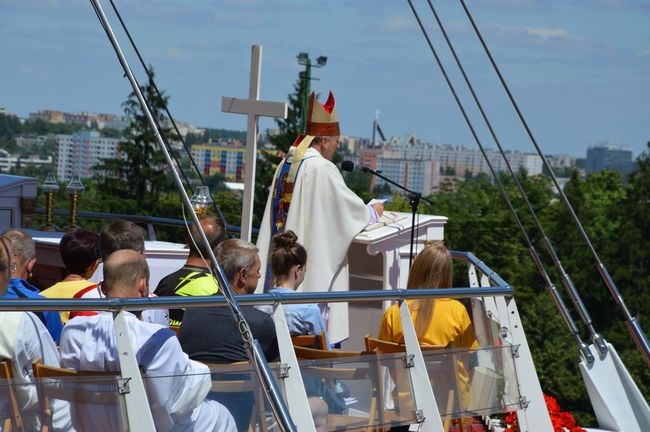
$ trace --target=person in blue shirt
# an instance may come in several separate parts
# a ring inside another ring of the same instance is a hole
[[[36,261],[35,243],[29,234],[22,230],[18,229],[11,229],[3,232],[2,237],[10,242],[13,253],[13,257],[11,269],[11,279],[8,286],[7,292],[0,298],[9,299],[46,298],[40,294],[39,289],[28,282],[32,275],[32,271]],[[43,322],[56,344],[58,345],[63,326],[60,316],[59,311],[35,311],[34,314]]]
[[[274,245],[270,257],[274,288],[269,292],[286,293],[292,293],[304,281],[307,259],[307,251],[297,240],[297,236],[291,229],[274,236],[272,240]],[[326,331],[324,321],[319,307],[315,304],[287,304],[283,306],[289,331],[292,336],[310,334],[318,334]],[[272,310],[272,305],[264,305],[257,308],[271,314]]]

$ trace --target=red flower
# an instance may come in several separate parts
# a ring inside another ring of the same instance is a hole
[[[554,432],[586,432],[583,428],[577,425],[572,414],[561,411],[556,399],[545,394],[544,397],[553,427]],[[505,423],[506,421],[506,430],[514,432],[519,432],[516,410],[506,413]]]

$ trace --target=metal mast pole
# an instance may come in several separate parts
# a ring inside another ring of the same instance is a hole
[[[258,377],[264,388],[275,416],[283,431],[296,431],[288,410],[277,387],[258,341],[252,337],[248,324],[244,318],[230,287],[229,283],[217,261],[211,248],[207,248],[214,272],[224,295],[227,299],[234,318],[238,324],[244,343],[244,347]],[[200,234],[201,241],[205,244],[209,244],[204,231],[187,195],[169,152],[145,99],[133,74],[127,62],[99,1],[100,0],[90,0],[102,25],[114,49],[127,78],[131,85],[161,149],[177,186],[183,202]]]

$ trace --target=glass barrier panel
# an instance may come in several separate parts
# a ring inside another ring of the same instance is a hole
[[[207,398],[219,402],[228,409],[234,418],[237,425],[237,429],[241,431],[254,430],[274,432],[280,430],[274,417],[272,410],[257,376],[248,362],[228,364],[208,364],[211,370],[212,386]],[[280,372],[281,368],[279,363],[270,363],[269,367],[272,375],[275,379],[281,396],[286,400]]]
[[[26,430],[40,430],[41,420],[51,431],[66,430],[89,431],[129,431],[124,394],[129,392],[130,379],[99,372],[79,372],[63,369],[53,368],[43,373],[49,375],[37,378],[30,384],[10,386],[7,380],[0,379],[0,431],[5,429],[5,419],[11,421],[11,396],[15,395]],[[170,430],[174,425],[169,412],[171,404],[177,408],[181,405],[184,397],[191,403],[198,402],[178,383],[194,380],[198,383],[206,379],[211,380],[212,385],[205,399],[200,401],[201,416],[212,421],[218,412],[214,405],[217,400],[230,411],[236,422],[239,430],[253,430],[274,432],[279,430],[256,374],[252,372],[250,364],[243,363],[220,365],[209,365],[211,372],[210,377],[204,374],[188,375],[142,376],[157,430]],[[284,397],[279,363],[269,364],[272,375],[279,384],[280,394]],[[30,405],[25,406],[26,401],[32,401]],[[201,419],[195,424],[202,425]],[[50,376],[57,373],[62,376]]]
[[[74,430],[81,431],[85,430],[102,431],[129,430],[126,415],[125,399],[120,389],[128,390],[129,379],[123,379],[113,375],[103,375],[95,374],[87,376],[73,373],[71,375],[53,376],[35,378],[32,384],[19,386],[15,386],[16,393],[19,400],[25,401],[25,397],[32,397],[33,406],[28,406],[21,412],[25,426],[25,430],[40,430],[32,426],[42,424],[53,431],[69,429],[70,424]]]
[[[369,354],[359,356],[300,361],[300,368],[313,415],[315,406],[324,402],[327,413],[327,430],[331,431],[346,430],[351,431],[372,428],[384,428],[409,425],[417,422],[415,418],[414,404],[411,397],[412,392],[408,375],[399,374],[399,370],[404,368],[402,359],[393,355],[379,356]],[[385,390],[382,381],[383,370],[397,371],[388,393],[404,395],[397,406],[386,407],[384,395]]]
[[[504,413],[518,408],[519,397],[517,380],[511,367],[513,358],[511,346],[496,347],[471,350],[467,349],[445,349],[429,351],[423,351],[423,355],[439,411],[443,419],[452,418],[462,418],[499,413]]]

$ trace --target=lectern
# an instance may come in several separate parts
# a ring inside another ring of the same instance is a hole
[[[409,260],[412,220],[411,213],[395,213],[397,221],[374,229],[363,231],[355,237],[348,252],[350,286],[350,290],[369,290],[406,288],[409,271]],[[371,302],[355,302],[349,304],[350,338],[341,345],[343,349],[362,346],[365,334],[377,334],[383,312],[391,302],[385,302],[383,306],[375,300]],[[442,241],[444,237],[444,227],[448,217],[421,214],[416,220],[415,229],[415,253],[421,250],[425,241]]]

